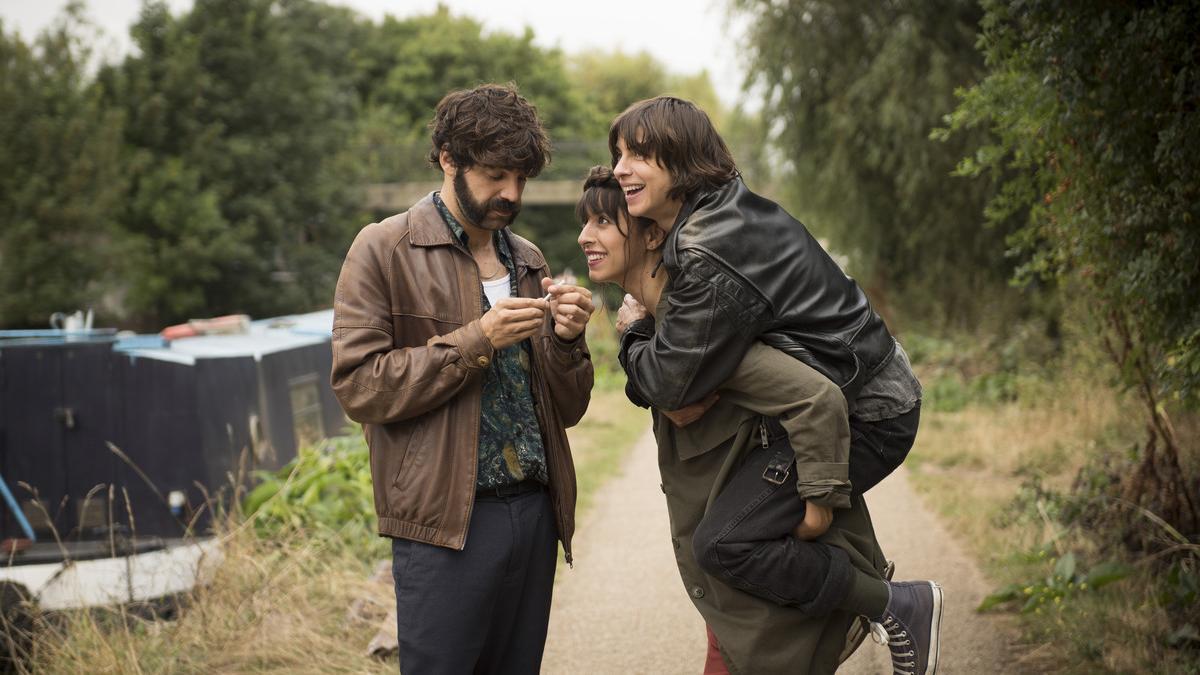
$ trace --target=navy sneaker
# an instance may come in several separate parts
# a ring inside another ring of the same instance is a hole
[[[839,665],[845,662],[858,648],[870,632],[870,620],[865,616],[856,616],[848,630],[845,646],[838,660]],[[893,577],[895,566],[894,561],[888,560],[883,571],[883,580],[890,581]]]
[[[931,675],[935,673],[939,654],[940,623],[942,614],[943,594],[940,585],[930,581],[913,581],[909,582],[890,582],[891,598],[884,613],[872,627],[876,641],[885,640],[891,652],[894,675]]]

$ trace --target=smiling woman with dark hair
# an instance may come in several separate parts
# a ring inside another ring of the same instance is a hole
[[[750,395],[789,385],[764,385],[790,358],[809,369],[831,395],[777,412],[795,450],[795,465],[780,451],[759,466],[748,459],[709,506],[692,542],[699,566],[725,583],[771,602],[819,614],[821,608],[844,607],[871,619],[887,633],[896,672],[929,674],[936,671],[942,602],[941,586],[929,581],[894,583],[868,577],[882,566],[856,566],[861,575],[841,573],[836,546],[824,551],[833,561],[825,568],[802,557],[813,552],[786,534],[797,521],[800,530],[819,531],[854,507],[863,494],[898,467],[914,444],[922,391],[905,354],[858,284],[838,266],[805,227],[777,204],[748,190],[708,116],[693,103],[662,95],[633,104],[612,123],[609,138],[614,177],[624,194],[629,215],[653,220],[659,229],[662,272],[670,281],[659,281],[658,296],[627,301],[617,316],[622,335],[619,358],[628,378],[627,393],[634,402],[657,410],[683,426],[671,439],[695,440],[687,421],[709,419],[716,393],[727,391],[751,359],[760,359],[764,343],[784,359],[751,383]],[[723,634],[745,625],[727,620],[724,627],[709,619],[728,659],[733,648]],[[787,424],[809,416],[824,420],[804,434],[793,434]],[[771,501],[795,467],[798,494]],[[762,447],[770,451],[773,424],[760,424]],[[709,601],[693,593],[701,612]],[[844,407],[833,414],[834,398]]]
[[[878,572],[885,566],[863,498],[839,493],[828,478],[828,467],[845,463],[850,439],[845,400],[836,386],[807,365],[761,343],[755,343],[720,390],[711,409],[685,426],[677,428],[673,414],[655,410],[654,427],[678,567],[689,596],[709,625],[711,647],[706,672],[725,672],[726,662],[739,673],[831,672],[846,654],[847,631],[858,615],[878,612],[888,600],[888,587]],[[618,284],[657,319],[662,314],[662,294],[671,281],[660,267],[664,234],[652,221],[630,216],[619,184],[610,169],[596,166],[589,174],[575,212],[582,226],[577,240],[586,256],[591,281]],[[761,476],[778,464],[777,482],[762,482]],[[865,634],[859,624],[857,641]]]

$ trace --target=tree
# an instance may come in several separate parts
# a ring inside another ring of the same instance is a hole
[[[360,222],[356,174],[348,155],[358,107],[354,89],[356,45],[362,44],[366,28],[353,12],[305,0],[198,0],[190,12],[174,18],[162,2],[148,3],[131,33],[140,53],[100,73],[113,105],[125,111],[128,160],[132,169],[131,196],[120,217],[134,265],[128,270],[128,310],[145,325],[154,326],[202,313],[245,312],[258,315],[298,311],[328,304],[345,248]]]
[[[373,27],[364,51],[358,87],[364,104],[385,106],[391,110],[399,127],[405,129],[422,128],[427,124],[438,101],[451,90],[469,88],[485,82],[515,82],[524,96],[537,105],[543,122],[559,135],[568,136],[578,130],[581,102],[567,77],[560,50],[537,48],[531,28],[520,35],[501,32],[485,33],[477,20],[464,16],[455,16],[443,5],[433,13],[404,19],[386,16],[380,25]]]
[[[610,122],[631,104],[637,101],[665,93],[670,86],[671,78],[663,65],[646,52],[631,54],[614,51],[610,52],[590,52],[574,55],[570,60],[569,66],[572,80],[581,91],[587,103],[589,135],[606,141]]]
[[[575,140],[588,131],[586,111],[578,89],[568,76],[562,51],[536,47],[531,29],[519,35],[501,32],[485,33],[481,23],[469,17],[454,15],[441,5],[434,13],[401,19],[387,15],[380,24],[371,26],[360,57],[356,88],[364,111],[357,145],[368,162],[372,182],[390,182],[398,180],[436,180],[441,174],[427,165],[428,123],[439,100],[451,90],[470,88],[486,82],[515,83],[523,96],[535,105],[554,142]]]
[[[106,273],[112,270],[112,241],[115,211],[124,190],[124,172],[119,163],[121,117],[103,106],[97,90],[89,85],[85,77],[90,53],[85,41],[88,25],[82,20],[79,5],[72,5],[59,22],[29,45],[0,27],[0,138],[0,326],[45,326],[50,312],[100,305],[106,288]]]
[[[573,85],[578,88],[585,103],[587,136],[606,140],[612,120],[634,102],[660,95],[672,95],[692,101],[708,114],[720,132],[727,132],[726,118],[731,114],[720,102],[706,70],[692,75],[679,75],[671,73],[648,52],[630,54],[619,51],[607,52],[589,52],[573,55],[569,60],[568,68]]]
[[[1200,48],[1194,29],[1200,22],[1198,3],[1070,3],[1057,0],[986,0],[981,45],[991,71],[984,80],[967,91],[949,124],[956,135],[977,127],[989,127],[999,140],[978,147],[959,167],[964,176],[1008,172],[1012,177],[988,207],[993,221],[1020,215],[1026,220],[1013,242],[1031,258],[1021,271],[1024,278],[1052,277],[1070,285],[1096,317],[1101,338],[1124,380],[1143,403],[1148,435],[1135,471],[1123,478],[1123,497],[1158,514],[1186,534],[1200,531],[1195,488],[1184,475],[1178,460],[1188,441],[1177,436],[1168,411],[1194,411],[1200,403],[1200,213],[1200,71]]]
[[[707,75],[675,78],[647,56],[598,56],[581,72],[559,50],[538,48],[531,33],[485,33],[480,22],[440,9],[426,16],[370,22],[347,9],[312,0],[197,0],[190,10],[174,16],[162,0],[148,1],[130,32],[137,52],[88,76],[86,41],[77,29],[59,31],[31,47],[0,33],[0,130],[5,131],[0,159],[0,325],[42,325],[50,312],[92,305],[110,306],[123,326],[151,329],[196,316],[243,312],[261,316],[327,306],[346,248],[369,215],[361,213],[363,183],[402,180],[437,180],[441,175],[427,166],[428,122],[438,101],[449,91],[489,81],[515,82],[538,109],[557,146],[546,179],[581,179],[590,165],[609,161],[605,140],[609,121],[631,101],[669,91],[699,101],[720,124],[722,115]],[[558,270],[580,259],[571,207],[527,207],[519,228],[535,237]],[[623,79],[636,69],[648,74],[637,87],[621,89]]]
[[[981,11],[975,1],[895,2],[807,0],[733,0],[733,9],[750,19],[748,47],[750,80],[763,93],[764,116],[776,128],[778,147],[790,172],[788,200],[802,219],[835,248],[851,255],[852,265],[876,289],[893,290],[907,296],[914,313],[930,319],[946,318],[968,327],[993,310],[979,299],[1003,293],[1012,264],[1003,257],[1005,236],[1015,225],[1002,220],[985,227],[980,212],[995,189],[988,180],[954,183],[948,178],[966,149],[986,138],[986,131],[972,131],[947,143],[930,140],[930,134],[955,106],[954,89],[972,84],[984,75],[983,59],[974,47]]]

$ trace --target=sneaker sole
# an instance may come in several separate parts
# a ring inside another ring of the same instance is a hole
[[[930,635],[929,660],[925,671],[927,675],[935,675],[940,653],[940,625],[943,607],[943,591],[940,585],[934,582],[930,582],[933,599],[933,609]]]

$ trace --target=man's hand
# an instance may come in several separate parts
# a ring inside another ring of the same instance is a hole
[[[632,323],[648,316],[648,310],[629,294],[626,294],[622,304],[618,311],[616,326],[618,333],[623,334]]]
[[[576,339],[584,330],[595,308],[590,290],[565,282],[558,282],[548,277],[541,280],[542,290],[550,295],[549,306],[554,323],[554,329],[559,338],[570,341]]]
[[[831,509],[806,501],[804,518],[793,530],[794,535],[800,540],[812,540],[824,534],[832,524],[833,514]]]
[[[544,299],[536,298],[511,297],[498,300],[492,308],[480,318],[481,328],[494,349],[499,350],[517,343],[538,333],[543,324],[548,303]]]
[[[699,419],[715,404],[719,397],[718,392],[713,392],[700,401],[675,411],[662,411],[665,416],[677,427],[683,428]]]

